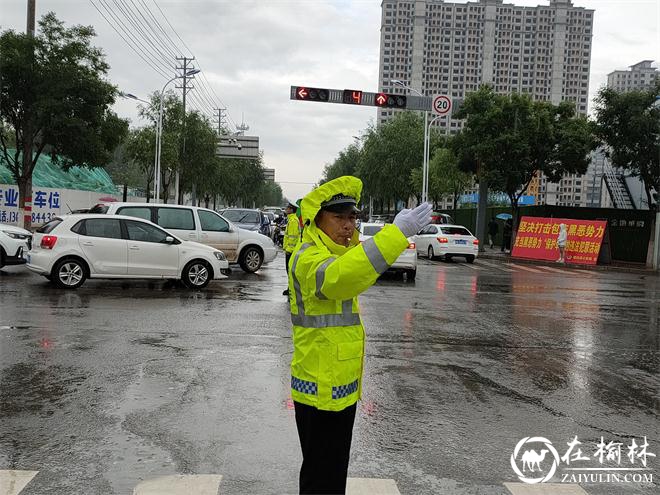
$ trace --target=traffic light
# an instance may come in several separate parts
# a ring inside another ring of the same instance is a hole
[[[343,92],[343,104],[353,104],[358,105],[362,104],[362,96],[363,92],[359,90],[346,90],[346,88]]]
[[[406,108],[406,104],[407,100],[405,95],[390,94],[382,93],[377,93],[375,97],[375,102],[376,106],[390,108],[397,108],[402,109]]]
[[[299,100],[327,102],[329,97],[329,90],[320,88],[297,87],[295,92],[297,100]]]

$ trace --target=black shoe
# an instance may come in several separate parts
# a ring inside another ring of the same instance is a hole
[[[283,291],[282,295],[284,296],[288,296],[289,294],[289,289],[287,289]]]

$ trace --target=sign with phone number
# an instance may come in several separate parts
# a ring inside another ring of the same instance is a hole
[[[521,219],[512,253],[512,257],[556,261],[559,257],[559,251],[557,240],[562,222],[566,225],[568,237],[565,246],[565,259],[567,263],[586,264],[596,265],[598,259],[607,223],[606,221],[547,218],[525,216]]]
[[[47,222],[60,213],[61,203],[61,191],[53,190],[47,191],[36,189],[33,191],[32,212],[32,223],[37,224],[41,224]],[[19,196],[18,187],[14,186],[0,185],[0,223],[16,224],[19,223]]]

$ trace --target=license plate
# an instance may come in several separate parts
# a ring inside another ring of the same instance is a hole
[[[455,240],[454,243],[457,244],[466,245],[467,243],[467,241],[465,240]]]

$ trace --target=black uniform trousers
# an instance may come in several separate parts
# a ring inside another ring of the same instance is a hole
[[[294,401],[296,422],[303,456],[303,461],[300,473],[299,484],[300,494],[345,494],[353,426],[356,412],[356,403],[341,411],[326,411]]]
[[[290,257],[291,259],[293,253],[287,252],[285,252],[285,265],[287,276],[289,272],[289,265]]]

